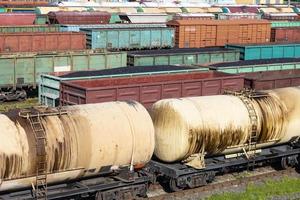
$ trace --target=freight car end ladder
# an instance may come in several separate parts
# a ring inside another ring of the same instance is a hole
[[[67,112],[60,110],[62,109],[49,110],[48,111],[46,107],[38,107],[37,109],[25,110],[21,111],[19,114],[20,117],[26,118],[29,122],[33,131],[36,143],[36,181],[34,186],[33,184],[33,191],[36,199],[42,199],[46,200],[47,198],[47,142],[47,138],[45,130],[42,124],[41,118],[45,116],[58,115],[66,114]]]

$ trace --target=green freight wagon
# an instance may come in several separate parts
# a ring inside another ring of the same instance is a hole
[[[57,25],[27,25],[25,26],[0,26],[0,33],[9,33],[26,32],[58,32],[60,31],[60,27]]]
[[[300,57],[300,43],[268,43],[264,44],[230,44],[226,45],[226,48],[232,49],[236,49],[240,51],[240,59],[243,60],[267,59],[280,58],[295,58]]]
[[[176,49],[152,50],[137,51],[133,52],[128,52],[127,59],[127,64],[131,66],[139,66],[160,65],[166,65],[183,64],[187,65],[196,64],[215,63],[222,62],[231,62],[239,60],[240,54],[238,50],[221,48],[217,48],[213,47],[214,48],[198,48]]]
[[[273,21],[271,22],[271,26],[272,28],[283,27],[300,27],[300,21]]]
[[[165,48],[169,48],[174,46],[174,29],[165,27],[156,27],[152,28],[132,28],[128,29],[124,28],[106,29],[79,29],[86,33],[87,43],[87,47],[91,49],[112,49],[116,50],[123,49],[129,50],[130,49],[146,49]]]
[[[61,81],[86,80],[104,78],[132,77],[141,76],[148,76],[162,74],[188,73],[203,71],[207,71],[207,69],[201,68],[197,68],[181,66],[147,66],[143,67],[126,67],[117,69],[117,68],[110,70],[85,71],[83,71],[72,73],[63,73],[42,74],[40,78],[39,89],[39,103],[45,105],[49,106],[54,107],[59,105],[60,85]]]
[[[281,59],[270,59],[252,60],[242,61],[223,63],[219,63],[206,66],[202,66],[205,68],[209,68],[210,70],[214,70],[222,72],[234,74],[239,73],[245,73],[254,72],[265,71],[286,70],[296,69],[300,69],[300,58],[285,58]]]
[[[44,54],[15,54],[1,55],[0,58],[0,88],[35,88],[39,81],[40,74],[55,72],[73,71],[86,70],[96,70],[120,67],[126,67],[127,55],[125,52],[106,52],[84,51],[77,51],[75,52],[52,53]]]

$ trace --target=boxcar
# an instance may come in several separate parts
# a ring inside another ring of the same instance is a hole
[[[128,50],[133,49],[146,49],[165,48],[169,48],[174,46],[174,28],[164,28],[133,28],[127,29],[123,28],[107,29],[79,29],[86,33],[87,39],[87,47],[93,49],[115,49],[113,50],[126,49]]]
[[[51,53],[47,54],[19,54],[1,55],[0,58],[0,88],[35,88],[39,80],[40,73],[41,74],[53,72],[74,71],[93,69],[95,70],[102,69],[118,67],[122,67],[126,66],[126,60],[127,54],[124,52],[108,52],[104,53],[91,51],[76,51],[74,52]]]
[[[235,49],[236,49],[240,51],[240,58],[243,60],[267,59],[280,58],[295,58],[300,57],[300,43],[267,43],[263,44],[230,44],[226,45],[226,48]]]
[[[148,50],[132,52],[129,52],[127,57],[128,61],[127,60],[128,65],[135,66],[163,65],[184,64],[188,65],[193,64],[199,64],[210,63],[223,62],[238,61],[240,56],[238,50],[221,48],[189,48],[185,49],[175,49],[153,50]]]
[[[104,70],[88,71],[82,71],[67,73],[60,73],[42,74],[41,77],[39,87],[39,101],[41,104],[54,107],[59,105],[60,82],[65,82],[77,80],[86,80],[107,78],[128,77],[144,76],[148,76],[160,74],[168,74],[187,73],[201,71],[208,71],[204,68],[196,68],[181,66],[146,66],[144,67],[128,67],[109,69]]]

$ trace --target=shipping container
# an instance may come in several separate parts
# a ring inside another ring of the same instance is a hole
[[[59,11],[57,12],[52,12],[48,13],[48,17],[51,24],[108,24],[110,19],[111,15],[110,13],[101,11],[81,12],[71,12],[63,11]]]
[[[161,28],[166,27],[166,24],[159,24],[154,23],[150,24],[108,24],[90,25],[60,25],[60,31],[64,31],[79,32],[81,28],[82,29],[91,29],[89,28],[98,29],[96,28],[103,29],[119,29],[126,28],[124,29],[135,28]]]
[[[78,80],[87,80],[96,79],[128,77],[145,76],[149,76],[161,74],[192,73],[190,72],[205,71],[209,70],[204,68],[197,68],[182,66],[146,66],[144,67],[126,67],[110,69],[93,71],[82,71],[67,73],[61,73],[41,74],[40,82],[39,87],[39,101],[41,104],[54,107],[59,105],[60,84],[63,80],[64,82]]]
[[[273,21],[271,22],[271,26],[272,28],[283,27],[300,27],[300,21]]]
[[[27,33],[4,33],[0,34],[0,53],[21,52],[39,52],[56,51],[77,50],[81,50],[86,49],[86,37],[84,33],[72,32],[50,32],[46,33],[38,32],[31,32]]]
[[[28,32],[58,32],[60,31],[60,27],[57,25],[25,25],[23,26],[0,26],[0,33],[11,33]]]
[[[161,99],[170,98],[174,98],[194,96],[211,95],[222,94],[226,90],[236,91],[241,90],[244,86],[244,77],[239,75],[231,75],[218,72],[209,72],[201,72],[178,74],[159,75],[151,76],[117,78],[107,79],[100,79],[77,81],[61,82],[60,103],[62,105],[70,105],[94,103],[110,101],[125,100],[134,100],[143,104],[146,108],[150,109],[153,103]]]
[[[251,60],[247,60],[234,62],[220,63],[202,66],[200,67],[208,68],[211,70],[215,70],[221,72],[229,73],[233,74],[244,73],[254,72],[265,71],[286,70],[300,69],[300,58],[284,58],[280,59],[269,59]]]
[[[226,45],[226,48],[232,49],[236,49],[240,51],[240,59],[243,60],[251,60],[262,59],[283,58],[295,58],[300,57],[300,43],[266,43],[264,44],[230,44]]]
[[[229,6],[227,7],[223,7],[222,9],[224,13],[257,13],[255,14],[259,13],[258,7],[250,6]]]
[[[86,33],[87,41],[87,47],[93,49],[141,49],[162,48],[169,48],[174,46],[174,29],[170,28],[133,28],[127,29],[121,28],[115,29],[79,29],[85,33]]]
[[[223,46],[229,43],[264,43],[270,41],[270,36],[271,26],[269,21],[263,20],[174,20],[167,23],[168,26],[175,28],[175,46],[181,48],[194,48],[214,46]]]
[[[0,26],[5,26],[12,25],[10,26],[23,25],[33,25],[36,17],[36,15],[32,13],[0,13]]]
[[[251,88],[257,90],[267,90],[271,89],[287,87],[300,86],[300,69],[295,69],[297,70],[289,70],[271,71],[257,72],[249,73],[245,74],[245,87],[247,88]]]
[[[238,50],[233,50],[222,48],[213,47],[211,48],[200,48],[176,49],[154,50],[146,50],[142,51],[128,52],[127,61],[128,65],[135,66],[163,65],[186,64],[184,65],[199,64],[212,63],[223,62],[227,62],[238,61],[240,56]]]
[[[107,52],[103,53],[94,51],[76,51],[72,52],[67,52],[40,54],[19,54],[0,55],[0,88],[14,88],[31,87],[35,88],[39,78],[40,74],[55,72],[70,71],[106,69],[110,68],[121,67],[127,66],[126,65],[127,54],[124,52]]]
[[[271,41],[274,42],[300,42],[300,27],[285,27],[283,28],[272,28],[271,31]]]
[[[296,20],[298,19],[298,15],[295,13],[267,13],[269,14],[264,14],[263,13],[262,18],[270,20],[292,20],[290,21]]]

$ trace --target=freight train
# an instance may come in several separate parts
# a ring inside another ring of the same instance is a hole
[[[299,140],[300,120],[300,87],[286,88],[266,91],[256,92],[246,90],[239,93],[230,93],[226,95],[197,97],[191,97],[176,99],[164,99],[155,103],[149,112],[139,103],[132,101],[122,101],[72,106],[55,109],[43,107],[0,114],[1,141],[0,150],[0,174],[1,178],[0,191],[0,199],[29,199],[38,198],[59,199],[76,199],[90,197],[97,199],[122,199],[138,197],[145,197],[149,184],[158,181],[163,184],[167,183],[168,189],[172,191],[202,186],[213,181],[215,176],[226,172],[270,164],[278,164],[283,168],[299,166],[300,144]]]

